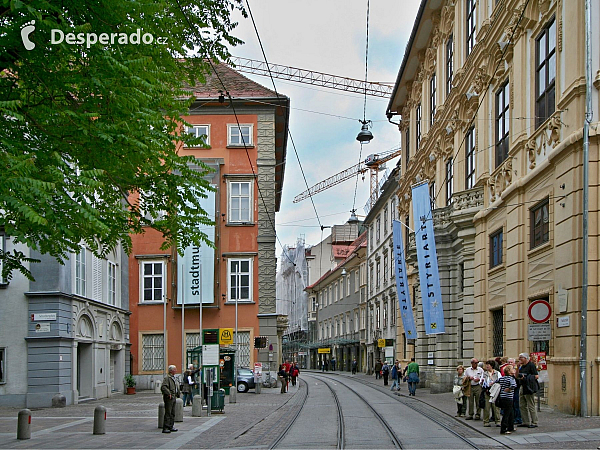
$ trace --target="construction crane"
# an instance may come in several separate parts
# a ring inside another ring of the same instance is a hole
[[[305,199],[354,177],[359,174],[363,174],[370,170],[370,197],[367,205],[369,210],[373,205],[379,196],[379,185],[378,174],[383,164],[401,154],[401,149],[396,149],[369,155],[365,160],[330,177],[314,185],[294,198],[293,203],[297,203]]]
[[[393,88],[392,82],[388,84],[379,82],[365,82],[360,80],[292,67],[278,64],[268,63],[261,61],[232,56],[231,61],[234,67],[237,71],[266,76],[271,75],[276,78],[334,89],[378,97],[390,98]]]

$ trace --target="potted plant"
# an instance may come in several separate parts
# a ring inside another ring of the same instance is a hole
[[[125,376],[124,380],[126,387],[126,394],[130,395],[136,393],[135,390],[136,381],[134,377],[130,374],[129,374]]]

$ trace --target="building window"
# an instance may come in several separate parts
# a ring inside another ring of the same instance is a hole
[[[429,194],[431,206],[431,210],[434,210],[436,206],[436,192],[435,181],[432,181],[429,185]]]
[[[554,113],[555,107],[555,87],[556,65],[556,29],[554,17],[540,34],[536,40],[536,128],[540,126],[547,118]]]
[[[107,272],[108,278],[108,288],[107,290],[108,296],[107,300],[110,305],[117,306],[117,300],[116,269],[117,265],[110,261],[107,261],[108,269],[108,274]]]
[[[392,326],[395,326],[396,324],[396,302],[392,299],[390,302],[391,309],[390,318],[390,322]]]
[[[434,73],[431,78],[430,81],[430,126],[433,126],[436,110],[436,74]]]
[[[86,251],[85,247],[81,247],[79,253],[76,254],[75,261],[75,294],[82,296],[86,296]]]
[[[463,318],[459,318],[458,321],[458,337],[457,335],[458,341],[458,358],[462,358],[464,354],[464,325]]]
[[[380,306],[376,306],[375,309],[375,320],[376,326],[375,324],[376,329],[380,329],[381,327]]]
[[[503,309],[492,310],[493,340],[493,357],[501,357],[504,355],[503,346]]]
[[[252,285],[251,281],[252,277],[252,258],[246,258],[244,259],[228,259],[228,263],[229,297],[228,301],[252,301]]]
[[[387,204],[384,208],[383,217],[383,229],[384,239],[387,235],[388,231],[388,209]]]
[[[252,203],[252,183],[248,181],[240,182],[235,182],[231,181],[229,184],[229,215],[228,222],[241,223],[248,223],[252,222],[252,211],[251,207]]]
[[[459,284],[460,292],[463,292],[464,290],[465,273],[465,269],[464,262],[460,262],[462,263],[459,263]]]
[[[476,14],[476,10],[477,0],[466,0],[466,29],[467,33],[466,40],[466,54],[468,58],[473,49],[475,45],[476,41],[476,23],[477,19]]]
[[[210,145],[210,129],[209,125],[195,125],[186,128],[187,133],[191,135],[196,138],[201,138],[201,143],[206,146]],[[192,145],[189,147],[200,147],[200,145]]]
[[[333,297],[332,286],[329,286],[327,294],[328,296],[328,305],[331,305],[333,302]]]
[[[549,199],[547,198],[530,210],[531,230],[531,248],[534,248],[544,243],[549,241]]]
[[[6,381],[6,374],[5,370],[6,366],[5,362],[6,358],[6,352],[5,348],[0,348],[0,383],[5,383]]]
[[[453,34],[451,34],[446,44],[446,95],[450,94],[452,88],[453,70],[453,55],[454,51],[453,40]]]
[[[393,198],[390,203],[391,217],[391,219],[392,223],[395,219],[396,221],[396,203],[395,198]]]
[[[356,270],[355,273],[355,293],[359,291],[360,281],[360,279],[359,270]]]
[[[5,236],[4,234],[0,234],[0,250],[3,254],[6,251],[5,246],[6,241],[5,240]],[[6,281],[2,275],[3,265],[3,260],[0,260],[0,285],[6,284]]]
[[[501,229],[493,233],[490,237],[490,268],[495,267],[502,263],[503,241],[503,230]]]
[[[465,151],[466,155],[465,164],[465,189],[473,189],[475,182],[475,136],[474,127],[471,127],[467,133],[465,140]]]
[[[388,304],[386,301],[383,305],[383,328],[387,328],[388,324]]]
[[[371,294],[373,292],[374,284],[373,285],[374,277],[374,268],[371,264],[370,269],[369,290]]]
[[[200,334],[198,333],[186,333],[186,349],[187,351],[192,350],[201,345],[200,340]]]
[[[376,265],[376,286],[377,290],[379,290],[381,285],[380,280],[381,282],[381,265],[379,260],[377,260]]]
[[[237,358],[237,363],[238,367],[250,367],[250,331],[238,331],[237,336],[234,333],[234,346],[238,349]]]
[[[419,103],[416,108],[416,151],[420,150],[419,149],[421,137],[421,127],[422,115],[421,104]]]
[[[384,256],[384,262],[383,279],[385,285],[387,282],[387,274],[388,262],[388,258],[387,254],[385,255]]]
[[[376,220],[376,243],[378,243],[380,242],[381,234],[381,216],[379,215]]]
[[[355,311],[354,314],[354,327],[353,331],[356,332],[360,331],[359,330],[359,315],[358,311]]]
[[[144,334],[142,337],[142,371],[156,371],[163,370],[164,364],[164,334]]]
[[[253,125],[248,125],[228,124],[228,146],[249,146],[253,145],[252,141],[253,129]]]
[[[410,218],[409,215],[406,215],[405,220],[405,224],[404,228],[405,234],[405,243],[404,241],[405,247],[405,259],[408,252],[410,235],[410,231],[409,226],[410,228],[409,222]]]
[[[406,170],[410,157],[410,123],[409,121],[409,125],[406,129],[405,136],[404,155],[405,165],[405,170]]]
[[[496,148],[496,168],[500,166],[508,157],[509,147],[510,116],[509,105],[509,84],[507,80],[496,93],[496,116],[495,120],[496,142],[495,146]]]
[[[369,231],[370,247],[371,252],[373,249],[373,243],[374,227],[372,224],[369,228]]]
[[[159,301],[164,301],[164,278],[165,274],[163,261],[144,261],[142,264],[142,278],[143,294],[142,301],[144,302]]]
[[[453,191],[453,160],[449,159],[446,163],[446,205],[450,205],[452,203]]]

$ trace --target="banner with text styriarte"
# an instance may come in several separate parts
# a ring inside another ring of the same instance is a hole
[[[423,313],[425,324],[426,335],[445,333],[443,306],[439,276],[431,203],[429,195],[429,187],[426,182],[412,187],[412,199],[415,235],[415,240],[420,283]]]
[[[410,297],[409,290],[409,286],[406,273],[405,254],[405,249],[402,236],[402,225],[400,221],[393,220],[393,254],[397,293],[399,308],[406,338],[409,339],[416,339],[417,335]]]

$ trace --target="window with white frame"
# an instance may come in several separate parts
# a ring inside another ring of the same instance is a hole
[[[435,118],[436,110],[436,100],[437,80],[435,72],[430,79],[430,127],[433,126]]]
[[[453,40],[453,34],[450,34],[446,44],[446,96],[449,95],[452,88],[453,72],[453,55],[454,51]]]
[[[228,222],[245,223],[252,222],[253,218],[251,204],[252,206],[252,182],[248,181],[229,181],[229,215]]]
[[[338,298],[338,282],[336,282],[333,286],[333,298],[334,302],[337,302]]]
[[[350,273],[347,277],[347,281],[346,296],[349,296],[351,291],[351,278]]]
[[[466,0],[466,56],[469,56],[473,49],[475,45],[476,41],[476,29],[477,13],[476,15],[477,0]]]
[[[210,125],[192,125],[194,126],[186,127],[187,133],[192,135],[195,138],[200,138],[203,145],[210,145]],[[190,145],[190,147],[196,147],[200,145]]]
[[[391,217],[391,219],[392,223],[395,219],[396,221],[396,201],[393,197],[390,203]]]
[[[252,301],[252,258],[230,258],[228,261],[229,301]]]
[[[329,286],[328,293],[328,303],[330,306],[333,302],[333,290],[332,292],[333,287],[331,286]]]
[[[117,268],[116,264],[110,261],[107,261],[107,280],[108,284],[107,295],[107,303],[116,307],[117,303],[117,275],[116,268]]]
[[[360,272],[361,271],[357,270],[355,272],[355,293],[358,292],[360,284]]]
[[[392,299],[390,302],[391,311],[390,316],[390,323],[393,327],[396,323],[396,304],[395,300]]]
[[[388,304],[386,301],[383,305],[383,328],[387,328],[388,324]]]
[[[376,242],[378,243],[380,242],[381,234],[381,217],[382,216],[378,215],[376,221]]]
[[[164,301],[165,295],[165,265],[164,261],[143,261],[141,266],[142,274],[142,293],[141,302],[160,302]]]
[[[384,239],[386,235],[387,237],[388,229],[388,208],[387,204],[384,208],[383,217],[383,223],[384,231],[383,229]]]
[[[467,133],[465,140],[465,150],[466,154],[465,163],[465,189],[473,189],[475,182],[475,134],[474,127],[471,127]]]
[[[509,149],[510,115],[509,86],[509,82],[507,79],[500,87],[496,94],[496,107],[495,122],[496,146],[495,154],[496,168],[500,166],[508,157]]]
[[[253,125],[247,124],[240,124],[238,127],[238,124],[228,124],[228,146],[249,146],[253,145],[252,141],[253,129]]]
[[[339,281],[339,299],[341,300],[343,299],[344,283],[343,279]]]
[[[555,88],[556,66],[556,27],[555,20],[553,17],[550,22],[546,25],[536,40],[536,117],[535,121],[537,129],[555,110]]]
[[[421,104],[419,103],[416,108],[416,122],[415,127],[416,125],[416,151],[420,150],[419,149],[421,137],[422,123],[422,111]]]
[[[4,348],[0,348],[0,383],[5,383],[6,381],[6,374],[5,370],[6,364],[5,362],[6,358],[6,349]]]
[[[446,205],[450,205],[452,203],[453,191],[453,160],[451,157],[446,163]]]
[[[354,314],[354,332],[358,332],[359,330],[359,315],[358,311],[355,311]]]
[[[381,261],[377,260],[376,265],[376,287],[379,291],[380,287],[381,277],[380,262]]]
[[[163,370],[164,364],[164,334],[144,334],[142,337],[142,371],[156,371]]]
[[[386,253],[384,256],[384,261],[383,280],[385,285],[387,282],[387,272],[386,268],[388,267],[388,256]]]
[[[85,247],[81,247],[79,252],[75,256],[75,294],[82,296],[86,296],[86,251]]]
[[[380,329],[381,327],[380,306],[379,308],[378,304],[375,308],[375,316],[376,329]]]

